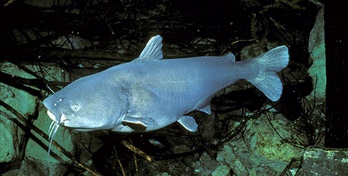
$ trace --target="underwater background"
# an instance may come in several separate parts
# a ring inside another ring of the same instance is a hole
[[[347,128],[338,126],[347,120],[336,121],[331,112],[347,103],[341,101],[328,108],[326,101],[328,80],[327,66],[324,19],[324,2],[320,0],[241,0],[225,1],[221,0],[209,1],[204,0],[186,1],[152,0],[68,0],[64,1],[48,0],[3,0],[0,9],[0,175],[120,175],[212,175],[217,176],[242,175],[347,175],[348,158],[347,143]],[[48,130],[51,122],[41,101],[53,92],[57,91],[76,79],[137,58],[149,38],[160,34],[163,38],[163,50],[164,58],[177,58],[199,56],[219,56],[233,53],[238,61],[252,58],[280,45],[289,47],[290,61],[288,66],[278,74],[283,82],[283,95],[279,101],[273,103],[248,82],[240,81],[221,92],[212,100],[212,115],[196,112],[190,113],[199,125],[198,132],[192,133],[185,131],[176,124],[154,132],[125,134],[115,133],[108,131],[86,132],[77,132],[67,128],[60,128],[54,138],[50,155],[48,155]]]

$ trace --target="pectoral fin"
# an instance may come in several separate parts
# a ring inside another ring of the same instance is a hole
[[[182,117],[177,121],[184,127],[184,128],[191,132],[196,132],[197,130],[198,125],[195,121],[193,117],[189,116],[184,116]]]
[[[138,132],[142,132],[146,131],[149,126],[153,126],[156,122],[151,118],[144,118],[138,117],[140,118],[132,117],[127,117],[122,121],[122,125],[127,126],[131,128],[135,131]]]

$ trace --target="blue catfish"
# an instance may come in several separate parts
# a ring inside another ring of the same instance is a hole
[[[47,98],[43,102],[52,121],[50,128],[50,137],[54,136],[59,126],[64,126],[80,131],[109,130],[117,132],[145,132],[160,129],[176,122],[180,124],[186,129],[192,132],[196,131],[198,126],[193,117],[186,115],[192,111],[196,110],[211,114],[210,104],[211,100],[216,93],[240,79],[244,79],[250,82],[266,95],[271,101],[277,101],[282,93],[282,83],[276,73],[286,67],[289,60],[288,49],[285,45],[277,47],[253,59],[236,62],[233,54],[228,54],[224,56],[207,56],[171,59],[162,59],[162,39],[158,34],[149,40],[139,57],[130,62],[114,66],[101,72],[78,79]]]

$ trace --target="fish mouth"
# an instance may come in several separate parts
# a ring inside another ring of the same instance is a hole
[[[67,121],[67,120],[66,116],[63,112],[60,117],[58,117],[55,115],[49,110],[47,110],[47,114],[52,121],[56,123],[61,125],[62,124],[66,121]]]
[[[56,121],[56,117],[51,111],[47,110],[47,114],[52,121]]]

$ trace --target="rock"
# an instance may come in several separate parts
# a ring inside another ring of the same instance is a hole
[[[5,167],[0,168],[0,173],[12,169],[11,167],[17,168],[20,163],[12,165],[20,156],[22,152],[20,146],[25,145],[26,141],[22,139],[25,139],[24,131],[9,119],[19,120],[13,113],[0,106],[0,144],[0,167],[2,163],[7,163],[11,168]],[[35,108],[37,104],[37,98],[22,90],[20,90],[2,83],[0,83],[0,99],[13,108],[19,113],[27,118],[35,113]],[[0,65],[1,71],[5,73],[10,74],[17,76],[20,75],[25,78],[32,78],[31,76],[23,71],[21,71],[18,67],[11,63],[6,62]]]
[[[161,173],[160,173],[155,176],[169,176],[171,175],[165,172]]]
[[[324,101],[325,100],[326,84],[326,60],[325,47],[324,24],[324,8],[322,8],[317,14],[315,23],[311,31],[309,40],[308,51],[310,53],[310,57],[313,61],[313,63],[311,67],[310,67],[308,71],[309,75],[313,78],[313,85],[315,86],[313,91],[310,96],[313,100],[314,96],[316,99]]]
[[[56,153],[58,160],[52,157],[49,157],[46,148],[49,144],[42,136],[33,130],[30,131],[33,136],[31,136],[24,132],[20,126],[25,126],[25,124],[16,116],[2,107],[0,107],[0,131],[2,135],[0,135],[0,173],[12,170],[16,170],[17,175],[35,175],[35,173],[30,172],[38,165],[48,165],[47,161],[52,162],[57,166],[52,167],[53,176],[61,172],[54,169],[55,168],[60,168],[60,162],[71,160],[55,149],[55,147],[52,147],[52,152]],[[33,124],[47,134],[48,128],[51,122],[49,118],[46,114],[46,110],[42,105],[36,96],[34,96],[25,91],[10,86],[6,84],[0,83],[0,99],[17,111],[29,121],[33,122]],[[34,79],[35,77],[24,71],[12,63],[4,62],[0,66],[2,72],[19,77],[30,79]],[[57,133],[54,139],[67,150],[71,152],[73,148],[72,142],[72,138],[68,130],[61,128]],[[55,67],[45,66],[45,73],[57,76],[57,78],[47,77],[48,80],[65,80],[65,75],[60,75],[61,71]],[[26,68],[36,73],[43,68],[35,65],[25,65]],[[20,122],[22,125],[15,124],[10,119],[14,119]],[[22,158],[26,158],[23,161]]]
[[[75,32],[71,32],[73,33],[66,36],[60,36],[55,40],[52,41],[52,44],[58,47],[60,47],[64,49],[72,49],[77,50],[87,48],[93,45],[92,44],[89,40],[88,40],[81,37],[73,34]]]
[[[223,165],[217,166],[219,167],[225,168],[225,166],[228,166],[232,171],[238,175],[248,175],[247,169],[246,166],[241,157],[237,156],[236,157],[235,150],[236,149],[232,143],[229,142],[225,144],[222,150],[218,154],[216,160],[222,164]],[[216,174],[221,171],[216,171],[216,169],[214,171]]]
[[[214,170],[218,166],[218,162],[215,161],[207,152],[203,152],[199,159],[199,161],[194,162],[192,166],[193,169],[194,167],[195,173],[195,174],[203,176],[210,176]]]
[[[301,171],[297,174],[300,175],[324,175],[328,176],[341,175],[348,175],[348,150],[346,149],[333,149],[311,148],[307,148],[303,156],[302,167]]]
[[[3,112],[1,112],[0,117],[0,122],[1,120],[0,127],[0,149],[1,147],[0,154],[0,163],[10,163],[16,160],[19,156],[19,149],[20,141],[16,140],[21,136],[19,135],[24,133],[20,130],[12,121],[8,120],[5,116],[12,118],[15,118],[11,115]],[[2,106],[0,110],[1,111],[3,111]]]
[[[249,145],[250,145],[251,152],[254,152],[270,160],[278,161],[289,162],[294,158],[298,158],[301,157],[304,151],[300,148],[292,144],[306,144],[306,136],[298,131],[293,124],[281,115],[275,116],[268,116],[270,113],[262,116],[255,121],[254,122],[250,121],[247,128],[248,132],[248,137],[250,141]],[[290,143],[285,141],[292,141]],[[267,117],[272,119],[267,119],[266,115]]]
[[[215,132],[215,127],[214,129],[215,125],[214,126],[215,122],[215,118],[214,115],[209,115],[211,116],[201,117],[198,118],[204,118],[204,120],[200,123],[199,128],[201,132],[201,137],[202,135],[203,140],[209,141],[212,140],[213,137]]]
[[[220,165],[222,166],[219,166],[213,171],[212,176],[228,176],[230,173],[230,169],[229,167],[225,165]]]
[[[59,175],[64,175],[67,169],[65,166],[55,163],[49,163],[44,160],[31,158],[32,157],[26,157],[23,161],[23,162],[19,170],[19,174],[24,176],[29,176],[48,175],[54,175],[52,176]]]
[[[228,166],[231,170],[231,172],[237,175],[280,175],[291,161],[294,158],[300,158],[305,150],[291,144],[293,143],[298,144],[305,143],[306,139],[305,136],[292,127],[287,119],[279,115],[275,117],[271,112],[256,119],[250,119],[245,128],[246,133],[243,135],[244,137],[234,141],[225,142],[223,149],[218,154],[216,159],[220,164],[221,167]],[[285,141],[291,141],[291,143]],[[220,172],[217,169],[216,172]]]

